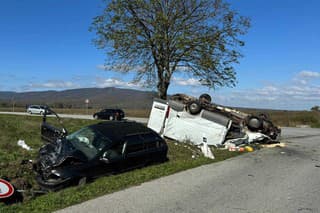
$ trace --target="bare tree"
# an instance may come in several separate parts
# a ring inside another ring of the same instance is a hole
[[[241,56],[239,48],[245,44],[239,37],[245,34],[249,26],[249,19],[240,15],[235,11],[231,10],[229,5],[221,0],[112,0],[106,2],[106,7],[101,15],[94,18],[91,29],[96,32],[95,45],[99,48],[103,49],[111,56],[106,63],[106,68],[121,72],[136,71],[136,81],[141,81],[150,86],[156,86],[160,98],[166,99],[169,85],[174,73],[183,72],[199,80],[201,84],[213,88],[224,86],[234,86],[236,82],[236,74],[233,66]]]

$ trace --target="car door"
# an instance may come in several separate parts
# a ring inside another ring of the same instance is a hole
[[[40,106],[36,106],[36,113],[39,114],[41,113],[41,107]]]
[[[125,149],[124,153],[125,157],[125,169],[128,169],[137,168],[145,165],[147,161],[147,156],[148,152],[145,148],[144,146],[144,142],[142,138],[139,134],[135,135],[131,135],[126,137],[125,140]]]
[[[117,173],[123,170],[124,164],[124,143],[122,142],[117,142],[109,148],[105,149],[107,150],[102,151],[99,157],[92,166],[91,168],[88,168],[90,173],[91,173],[96,177],[102,176],[108,174]]]
[[[106,109],[102,111],[102,118],[105,119],[109,119],[110,114],[109,111],[111,110]]]

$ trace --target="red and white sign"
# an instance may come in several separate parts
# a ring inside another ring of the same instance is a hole
[[[0,180],[0,199],[2,198],[6,198],[11,196],[14,192],[14,188],[8,181],[1,179]]]

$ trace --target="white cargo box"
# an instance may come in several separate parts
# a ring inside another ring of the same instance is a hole
[[[155,99],[153,104],[148,123],[148,127],[152,129],[157,132],[163,136],[182,142],[189,142],[193,143],[197,145],[199,144],[206,143],[209,145],[214,145],[221,144],[225,139],[227,133],[230,127],[232,122],[229,118],[217,113],[212,112],[205,110],[201,110],[199,114],[193,115],[188,112],[185,105],[179,102],[175,101],[166,101],[159,99]]]

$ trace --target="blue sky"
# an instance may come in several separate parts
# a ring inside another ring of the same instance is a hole
[[[237,86],[233,88],[221,88],[215,91],[199,86],[197,80],[186,76],[174,76],[169,93],[185,93],[197,96],[203,93],[210,93],[215,103],[233,106],[281,109],[309,109],[315,105],[320,105],[320,24],[319,1],[313,0],[304,1],[300,0],[244,0],[240,1],[230,0],[232,8],[237,10],[242,15],[250,17],[252,26],[247,35],[243,37],[247,45],[241,50],[244,56],[236,67],[238,82]],[[0,91],[26,91],[59,90],[86,87],[106,87],[113,86],[127,88],[141,89],[140,85],[131,84],[132,76],[102,70],[106,57],[102,51],[95,48],[91,41],[94,36],[88,29],[94,16],[99,15],[103,7],[103,2],[99,0],[0,0],[0,7]]]

